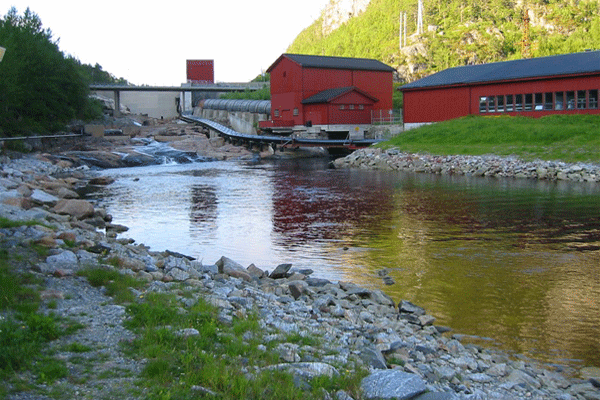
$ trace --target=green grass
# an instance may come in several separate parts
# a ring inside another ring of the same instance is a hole
[[[525,160],[537,159],[570,162],[585,162],[600,163],[600,115],[552,115],[540,118],[513,117],[509,116],[493,117],[470,116],[421,127],[401,134],[378,145],[385,148],[395,147],[403,151],[415,153],[426,153],[440,155],[474,155],[493,154],[503,156],[513,155]]]
[[[103,286],[106,287],[106,295],[114,297],[115,301],[122,303],[131,302],[135,301],[135,296],[129,288],[141,288],[145,284],[132,276],[120,274],[117,269],[99,268],[86,268],[86,269],[78,271],[77,275],[86,277],[91,285],[95,287]]]

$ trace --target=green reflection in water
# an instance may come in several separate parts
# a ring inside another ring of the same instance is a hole
[[[397,301],[407,299],[427,308],[429,313],[437,317],[437,324],[450,326],[457,332],[493,338],[504,348],[553,362],[580,362],[590,365],[600,365],[600,285],[598,274],[600,251],[600,223],[597,193],[582,186],[540,182],[520,182],[513,180],[486,180],[412,176],[398,184],[390,207],[381,206],[383,216],[370,226],[368,221],[361,221],[361,227],[351,239],[351,248],[369,251],[352,251],[347,260],[353,267],[346,271],[356,282],[382,288]],[[375,276],[384,267],[397,283],[387,287]]]

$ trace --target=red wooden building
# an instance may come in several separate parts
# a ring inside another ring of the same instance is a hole
[[[210,84],[214,83],[214,60],[187,60],[186,67],[186,71],[187,79],[188,83]]]
[[[600,113],[598,106],[598,100],[600,85],[600,51],[587,51],[587,52],[568,54],[452,68],[439,72],[401,87],[404,97],[404,122],[407,128],[426,123],[442,121],[469,115],[498,115],[505,114],[538,117],[550,114]]]
[[[337,132],[341,134],[351,132],[364,132],[366,125],[371,125],[371,111],[376,110],[392,110],[393,78],[394,69],[376,60],[366,59],[289,54],[282,54],[268,69],[271,79],[271,120],[259,123],[262,129],[284,133],[296,130],[306,130],[310,132]]]

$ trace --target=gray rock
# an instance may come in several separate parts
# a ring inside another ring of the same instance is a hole
[[[332,377],[339,376],[339,371],[329,364],[320,362],[296,362],[294,363],[287,363],[274,365],[266,368],[268,370],[282,370],[287,371],[295,375],[299,375],[310,380],[318,376],[325,376]]]
[[[290,282],[288,286],[292,295],[296,300],[303,294],[307,291],[307,287],[308,285],[303,281],[301,281],[297,280],[297,281]]]
[[[327,279],[317,278],[312,278],[310,277],[305,280],[305,281],[309,286],[318,287],[322,287],[332,283],[328,280]]]
[[[418,396],[411,400],[456,400],[460,399],[455,394],[448,392],[428,392],[430,393],[425,393]]]
[[[417,306],[409,301],[403,300],[399,303],[399,308],[400,312],[415,314],[419,316],[424,315],[426,314],[425,310],[421,307]]]
[[[228,258],[223,256],[216,263],[218,268],[218,272],[226,275],[242,279],[246,281],[252,281],[252,277],[245,268],[238,263]]]
[[[186,272],[178,268],[172,268],[167,274],[167,275],[172,277],[174,281],[184,281],[190,278],[190,275]]]
[[[68,267],[66,266],[72,267],[78,265],[78,260],[77,255],[67,249],[59,254],[55,255],[48,256],[46,259],[46,263],[51,266],[56,268],[57,267]]]
[[[275,269],[269,276],[270,278],[275,279],[279,279],[286,278],[288,273],[292,266],[292,264],[279,264]]]
[[[361,383],[361,387],[363,394],[363,398],[368,400],[373,399],[382,400],[386,399],[403,400],[411,399],[427,390],[426,383],[419,376],[395,370],[379,370],[364,378]]]
[[[32,191],[31,200],[37,203],[43,204],[52,205],[56,204],[60,199],[57,197],[53,195],[47,193],[39,189],[36,189]]]
[[[364,363],[369,366],[376,369],[387,369],[387,363],[380,350],[370,346],[368,347],[364,347],[361,351],[360,356]]]

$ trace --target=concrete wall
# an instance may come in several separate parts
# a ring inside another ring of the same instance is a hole
[[[258,122],[268,120],[268,114],[259,114],[244,112],[229,112],[225,110],[215,110],[194,108],[194,116],[199,116],[203,118],[215,120],[227,121],[231,127],[231,128],[240,133],[247,134],[256,135],[257,133]]]
[[[131,92],[123,91],[120,95],[121,104],[127,106],[132,113],[137,114],[146,114],[151,117],[156,118],[173,118],[178,116],[177,104],[176,99],[180,98],[182,92]],[[102,96],[114,99],[114,91],[97,91],[96,93]],[[189,91],[186,95],[186,100],[191,98]]]

